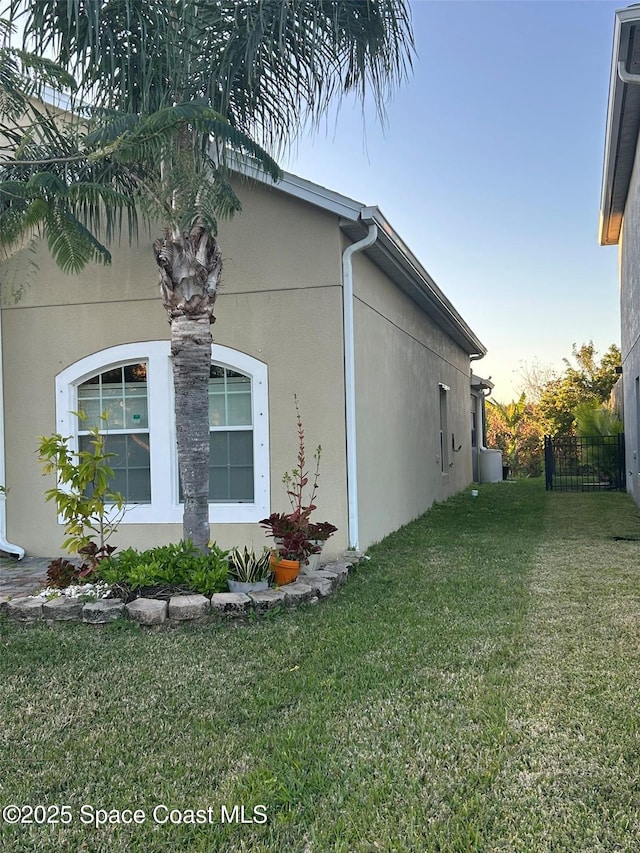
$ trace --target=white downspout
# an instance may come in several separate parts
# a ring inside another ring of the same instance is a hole
[[[2,331],[2,311],[0,306],[0,486],[6,487],[5,454],[4,398],[3,379],[3,354]],[[7,541],[6,536],[6,491],[0,492],[0,551],[16,555],[20,559],[24,558],[25,552],[23,548]]]
[[[361,240],[349,246],[344,250],[342,260],[343,296],[343,333],[344,339],[346,431],[347,478],[348,524],[349,549],[359,550],[359,524],[358,501],[356,416],[355,369],[355,352],[353,278],[352,256],[370,246],[377,240],[378,230],[376,224],[370,224],[367,236]]]
[[[618,61],[617,68],[617,72],[619,77],[624,83],[631,84],[636,84],[640,83],[640,74],[628,72],[626,69],[625,62],[623,61]]]

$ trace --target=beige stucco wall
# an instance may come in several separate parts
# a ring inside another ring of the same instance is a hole
[[[244,212],[220,228],[224,270],[213,333],[216,342],[246,353],[268,364],[272,510],[287,508],[281,474],[296,465],[296,430],[293,394],[297,392],[307,434],[308,457],[319,442],[323,447],[318,517],[334,522],[340,530],[330,542],[330,554],[347,546],[339,230],[335,218],[306,204],[262,188],[241,185]],[[45,503],[43,493],[53,482],[41,475],[36,453],[37,437],[56,430],[54,384],[56,373],[91,353],[117,344],[168,338],[169,328],[157,291],[155,266],[149,235],[133,248],[113,246],[114,263],[108,268],[92,266],[76,277],[62,275],[42,251],[36,269],[23,265],[6,270],[6,299],[2,314],[3,352],[5,371],[7,539],[26,548],[28,554],[48,556],[59,554],[64,530],[57,524],[53,505]],[[122,524],[117,539],[119,546],[146,547],[180,539],[180,526]],[[212,525],[212,537],[225,547],[266,541],[257,524]],[[16,302],[10,294],[23,288]]]
[[[627,479],[627,489],[633,496],[636,503],[640,503],[640,139],[639,141],[625,209],[619,249],[620,271],[622,377],[623,389]]]
[[[471,480],[471,446],[469,357],[422,312],[411,299],[396,287],[361,253],[354,257],[357,412],[358,486],[361,549],[425,512],[434,501],[441,501],[465,487]],[[449,443],[453,432],[458,453],[448,452],[452,465],[444,476],[441,472],[439,382],[449,386],[448,399]]]

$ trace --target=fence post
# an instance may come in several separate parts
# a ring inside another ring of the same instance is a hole
[[[625,437],[624,433],[618,434],[618,449],[619,471],[619,490],[626,490],[626,467],[625,444]]]
[[[552,442],[551,436],[545,434],[544,439],[545,474],[545,486],[547,491],[553,489],[554,458]]]

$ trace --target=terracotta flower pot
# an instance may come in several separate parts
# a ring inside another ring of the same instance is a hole
[[[300,562],[296,560],[289,560],[279,559],[272,557],[270,562],[276,584],[280,586],[293,582],[297,577],[300,571]]]

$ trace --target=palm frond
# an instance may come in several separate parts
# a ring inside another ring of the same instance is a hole
[[[90,261],[106,263],[111,263],[111,256],[107,248],[97,240],[85,226],[67,210],[54,209],[45,220],[44,231],[50,253],[61,270],[66,273],[76,273],[82,270]]]
[[[79,80],[78,95],[92,101],[91,130],[85,139],[87,162],[107,164],[115,171],[121,169],[143,200],[143,212],[158,211],[166,221],[207,223],[215,233],[218,219],[239,210],[239,202],[227,181],[228,151],[248,156],[276,181],[282,173],[267,149],[279,152],[309,121],[316,124],[334,102],[350,92],[362,100],[371,95],[381,117],[390,92],[410,71],[414,49],[408,0],[170,0],[40,0],[36,3],[8,0],[12,14],[23,18],[26,45],[40,55],[52,55]],[[186,180],[183,156],[188,151],[191,157],[191,175]],[[95,215],[94,205],[88,204],[87,211]]]
[[[117,117],[114,124],[108,124],[94,131],[87,139],[87,144],[94,144],[98,146],[92,157],[99,159],[108,155],[121,162],[144,161],[158,162],[158,158],[166,156],[167,145],[172,145],[180,131],[195,132],[204,137],[205,142],[204,151],[208,149],[209,139],[222,143],[221,149],[230,148],[235,152],[249,154],[258,166],[275,180],[280,180],[282,173],[275,160],[247,134],[230,125],[226,118],[205,104],[196,102],[187,102],[159,110],[148,116],[135,116]]]
[[[408,0],[208,0],[113,0],[101,3],[78,0],[40,0],[36,3],[10,0],[12,10],[22,10],[26,35],[40,54],[53,48],[60,62],[78,75],[82,94],[91,96],[95,104],[148,115],[179,102],[202,100],[227,118],[233,126],[275,151],[298,134],[308,118],[316,124],[334,101],[351,92],[361,99],[371,95],[381,118],[390,93],[410,72],[414,51]]]

